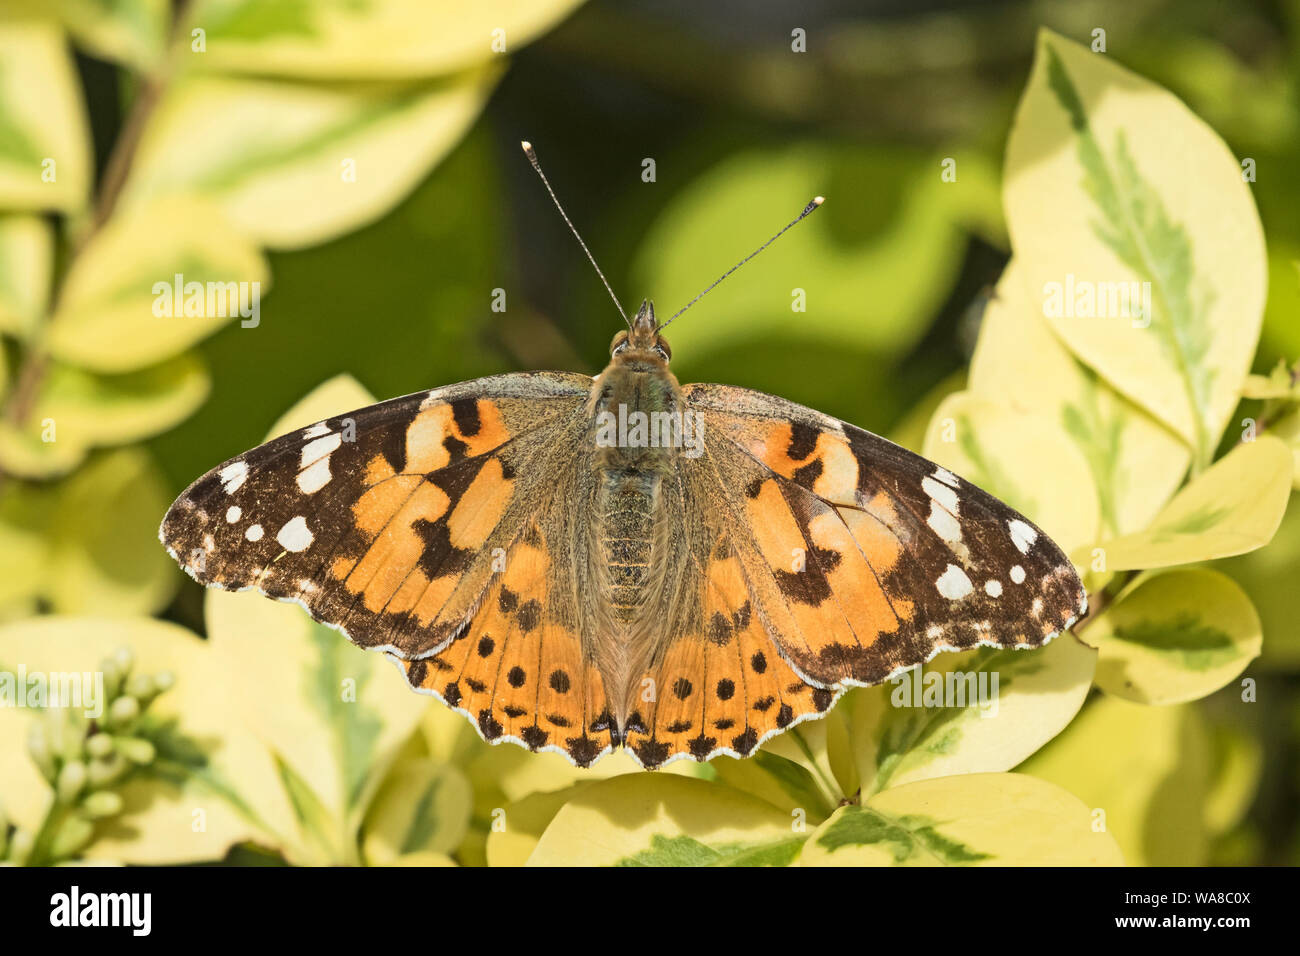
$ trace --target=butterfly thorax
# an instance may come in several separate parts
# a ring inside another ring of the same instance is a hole
[[[679,527],[680,496],[676,488],[679,458],[692,434],[680,385],[668,367],[666,344],[653,333],[653,310],[647,304],[620,346],[618,338],[610,365],[594,382],[589,404],[593,475],[591,508],[582,518],[588,522],[592,580],[595,589],[590,647],[621,724],[627,715],[641,676],[650,666],[680,578],[679,555],[673,550],[673,530]]]

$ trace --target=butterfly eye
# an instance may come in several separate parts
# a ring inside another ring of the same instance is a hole
[[[655,352],[667,362],[670,358],[670,354],[663,346],[657,345],[653,348]]]
[[[617,355],[624,351],[628,348],[628,343],[627,339],[624,339],[614,346],[611,353],[613,355]]]

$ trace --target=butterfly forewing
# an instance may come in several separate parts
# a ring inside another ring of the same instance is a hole
[[[591,381],[584,375],[538,375],[499,376],[399,398],[295,430],[211,470],[178,498],[164,519],[160,535],[170,552],[201,583],[230,590],[254,588],[273,598],[300,601],[317,619],[341,629],[354,642],[412,658],[431,653],[464,626],[491,577],[494,549],[504,549],[521,533],[537,488],[549,478],[548,467],[567,460],[552,450],[568,441]]]
[[[747,574],[770,633],[799,673],[819,683],[876,683],[943,650],[977,646],[1034,647],[1072,625],[1086,610],[1086,595],[1073,567],[1060,549],[1026,518],[969,482],[875,435],[781,399],[738,388],[710,385],[685,388],[691,404],[705,415],[710,459],[717,471],[720,500],[753,529],[756,548],[748,551]]]

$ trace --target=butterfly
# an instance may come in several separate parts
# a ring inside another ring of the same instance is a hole
[[[679,385],[653,304],[646,301],[611,344],[609,365],[599,376],[541,371],[498,375],[396,398],[296,430],[215,467],[181,494],[161,522],[160,539],[185,570],[204,585],[293,601],[361,647],[383,652],[397,662],[411,688],[437,697],[472,721],[484,739],[561,753],[583,768],[621,746],[649,770],[683,757],[750,756],[768,738],[827,712],[848,687],[877,685],[947,649],[1040,647],[1086,614],[1086,594],[1070,561],[1039,528],[999,500],[944,468],[867,431],[778,397],[724,384]]]

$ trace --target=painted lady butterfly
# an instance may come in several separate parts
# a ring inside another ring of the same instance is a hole
[[[783,399],[727,385],[678,385],[652,304],[645,304],[612,342],[610,365],[598,376],[550,372],[499,375],[394,399],[279,437],[210,471],[181,494],[162,522],[160,538],[180,564],[202,584],[294,601],[362,647],[383,651],[401,665],[412,688],[439,698],[468,717],[486,740],[559,751],[584,767],[622,745],[647,769],[680,757],[749,756],[766,739],[804,720],[823,716],[848,686],[878,684],[946,649],[1039,647],[1086,613],[1086,594],[1067,557],[1037,527],[1001,502],[944,469],[880,437]]]

